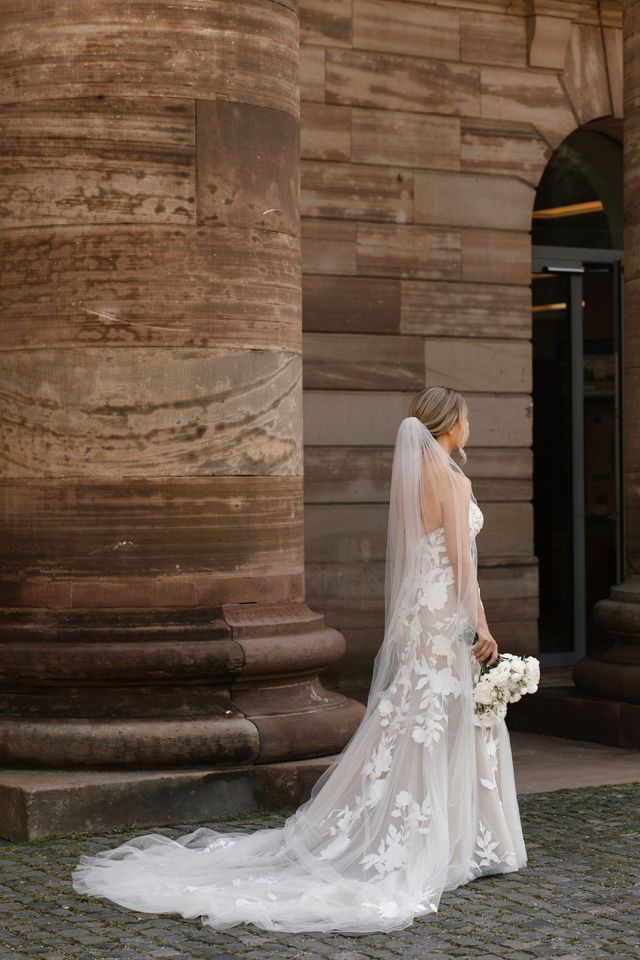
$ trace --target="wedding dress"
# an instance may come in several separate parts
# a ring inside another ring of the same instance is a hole
[[[75,892],[101,897],[139,912],[175,913],[221,930],[245,922],[267,930],[359,933],[396,930],[409,926],[416,917],[437,911],[441,894],[484,875],[516,871],[527,864],[519,814],[508,731],[504,719],[489,728],[475,724],[472,691],[481,666],[471,651],[480,601],[475,540],[484,520],[465,474],[417,418],[406,417],[398,428],[392,470],[385,585],[385,636],[375,661],[366,713],[351,739],[315,784],[309,797],[280,827],[259,829],[251,833],[218,831],[202,826],[174,840],[157,832],[138,836],[94,856],[81,856],[71,878]],[[422,517],[439,509],[440,525],[426,531]]]

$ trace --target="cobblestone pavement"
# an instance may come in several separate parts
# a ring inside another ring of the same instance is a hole
[[[114,846],[133,835],[150,831],[175,836],[194,830],[194,824],[120,831],[89,838],[76,836],[27,844],[0,841],[0,960],[97,960],[150,960],[155,957],[182,960],[444,960],[461,957],[471,960],[527,960],[533,958],[596,960],[601,957],[637,960],[640,955],[640,782],[522,795],[519,801],[529,860],[527,868],[511,874],[484,877],[443,895],[438,912],[397,933],[356,935],[274,934],[245,924],[221,933],[179,916],[138,914],[104,901],[76,895],[70,884],[70,873],[80,854]],[[277,815],[239,819],[209,825],[239,829],[281,824],[286,810]]]

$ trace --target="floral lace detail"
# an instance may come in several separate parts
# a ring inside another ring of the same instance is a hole
[[[502,856],[498,856],[494,850],[499,846],[499,841],[493,840],[491,831],[480,819],[479,824],[479,830],[476,838],[474,854],[479,859],[471,861],[471,865],[476,871],[478,875],[486,871],[483,868],[491,867],[492,864],[504,864],[516,866],[516,858],[515,853],[511,850],[507,850]]]
[[[446,718],[446,702],[449,696],[458,697],[461,689],[460,680],[454,675],[449,667],[437,668],[436,663],[439,657],[435,654],[429,657],[422,657],[415,666],[415,671],[419,678],[416,687],[425,691],[418,707],[422,712],[417,714],[411,734],[414,741],[424,744],[428,751],[432,753],[434,744],[438,741],[445,728]]]
[[[482,528],[484,523],[484,516],[481,510],[475,501],[470,500],[469,509],[469,524],[471,536],[475,538]],[[425,538],[430,541],[439,546],[444,546],[444,527],[440,526],[424,534]]]
[[[376,852],[366,856],[358,862],[368,868],[374,868],[378,874],[383,875],[393,870],[402,868],[406,863],[411,837],[414,832],[429,833],[430,826],[420,826],[420,824],[430,824],[432,813],[431,801],[428,795],[420,805],[408,791],[399,791],[396,796],[391,816],[400,819],[400,824],[390,823],[386,835],[381,839]]]
[[[491,832],[480,819],[474,852],[478,860],[470,862],[472,866],[479,874],[483,872],[483,868],[490,867],[492,863],[498,864],[503,863],[510,865],[516,865],[516,858],[514,850],[508,850],[500,857],[494,852],[500,843],[492,839]],[[497,748],[494,727],[477,727],[478,734],[484,738],[486,749],[490,764],[491,779],[480,778],[481,785],[487,789],[495,792],[492,798],[499,806],[502,812],[502,805],[496,779],[498,766]]]
[[[497,790],[496,775],[498,763],[497,754],[497,748],[492,727],[480,727],[479,729],[484,738],[491,769],[491,779],[481,778],[480,783],[487,788],[493,790]],[[497,795],[499,800],[499,793]]]
[[[394,679],[377,705],[381,735],[375,749],[361,770],[365,789],[354,798],[353,804],[332,810],[327,821],[330,840],[319,853],[325,859],[334,858],[346,850],[352,841],[351,833],[366,809],[375,807],[388,788],[386,779],[392,765],[394,752],[398,740],[406,735],[409,725],[411,738],[430,755],[446,729],[448,698],[461,696],[461,681],[453,671],[455,655],[449,638],[453,631],[453,616],[444,614],[440,620],[429,619],[430,631],[425,631],[422,609],[434,613],[445,608],[449,597],[449,587],[455,583],[454,573],[447,555],[443,527],[426,534],[426,544],[414,593],[415,601],[402,624],[400,647]],[[396,794],[395,805],[391,815],[397,821],[389,824],[386,834],[380,839],[376,852],[368,855],[360,863],[382,876],[405,865],[412,832],[428,833],[432,814],[431,800],[428,794],[419,801],[405,789]],[[470,531],[473,536],[482,525],[482,514],[478,507],[475,519],[470,504]]]
[[[476,537],[479,532],[482,528],[484,523],[484,517],[482,511],[474,501],[470,501],[470,531],[472,536]]]

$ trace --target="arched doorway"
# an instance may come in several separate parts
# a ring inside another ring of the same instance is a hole
[[[596,653],[606,643],[591,615],[594,606],[622,576],[622,395],[620,345],[622,341],[622,158],[621,127],[615,121],[598,121],[567,136],[551,156],[537,190],[532,226],[532,282],[534,547],[539,563],[539,633],[541,662],[546,666],[568,666],[588,653]]]

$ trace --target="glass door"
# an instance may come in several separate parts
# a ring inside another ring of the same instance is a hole
[[[598,652],[606,643],[591,614],[595,603],[609,594],[610,585],[622,579],[623,534],[622,509],[622,368],[620,352],[622,341],[622,255],[620,251],[534,246],[532,268],[534,551],[539,561],[539,630],[541,662],[547,666],[570,665],[586,654]]]

